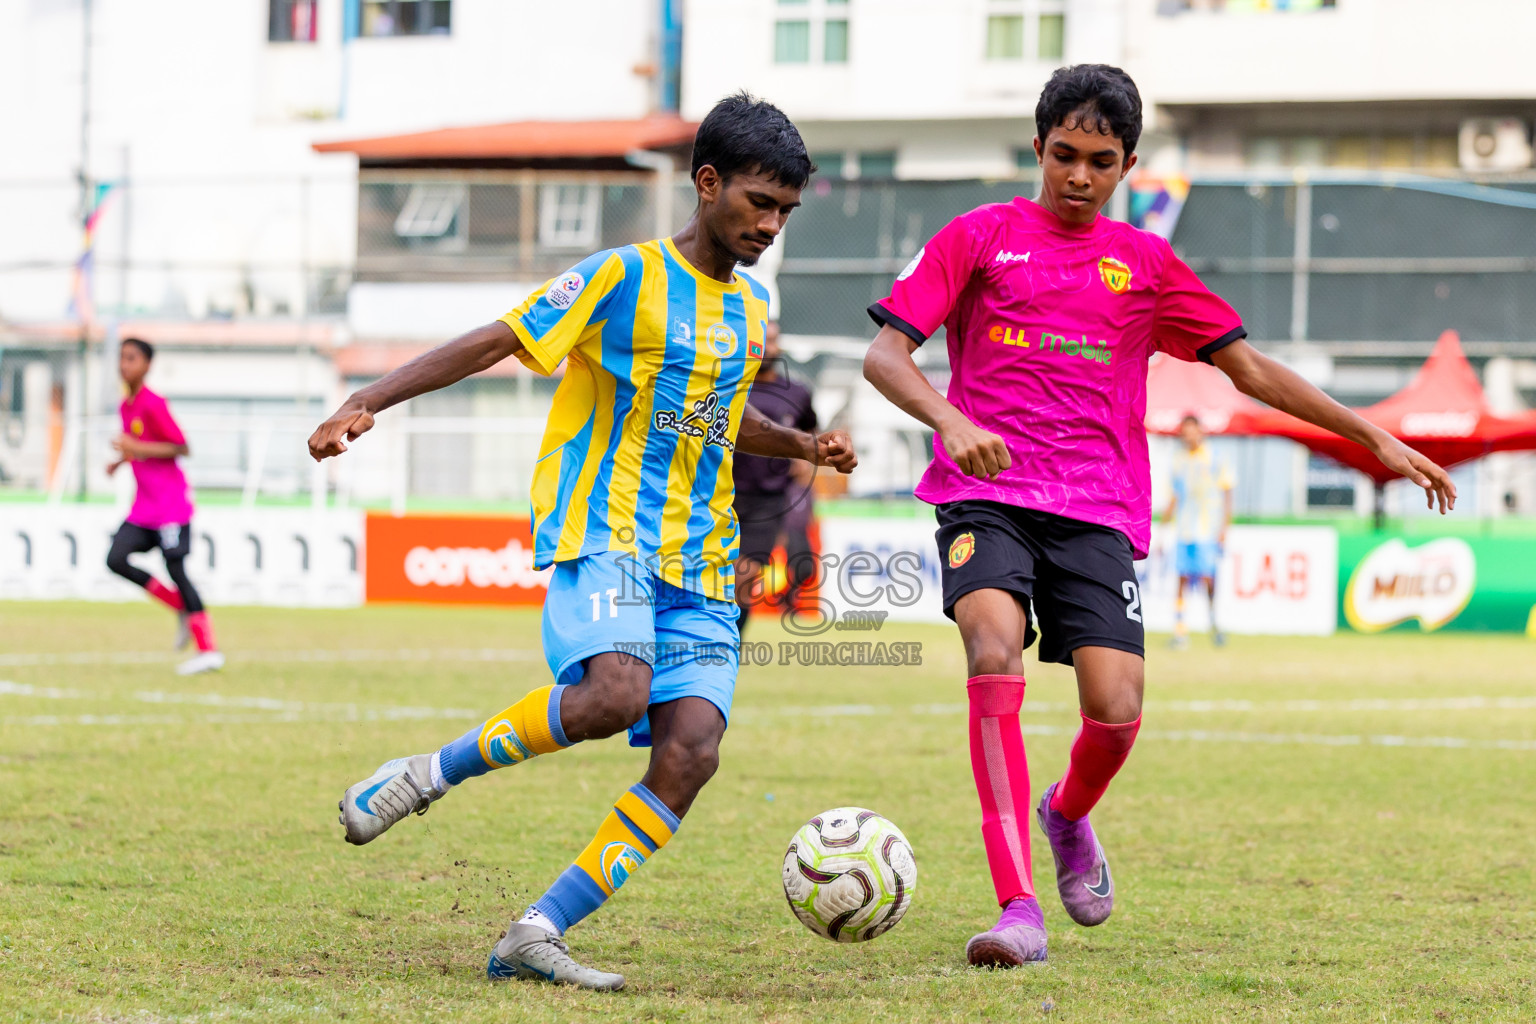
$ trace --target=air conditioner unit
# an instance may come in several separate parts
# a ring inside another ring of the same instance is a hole
[[[1515,118],[1470,118],[1461,123],[1459,134],[1459,162],[1462,169],[1472,171],[1504,171],[1531,168],[1533,159],[1533,152],[1527,123]]]

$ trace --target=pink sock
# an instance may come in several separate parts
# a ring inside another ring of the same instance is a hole
[[[970,749],[974,776],[983,812],[982,825],[983,839],[999,904],[1005,906],[1012,900],[1034,898],[1028,819],[1030,804],[1029,773],[1018,716],[1026,686],[1023,676],[981,675],[968,679]]]
[[[1052,797],[1051,808],[1071,820],[1079,820],[1088,814],[1101,798],[1112,780],[1126,761],[1139,729],[1141,717],[1130,723],[1116,724],[1099,723],[1083,715],[1081,728],[1072,745],[1068,770]]]
[[[179,592],[163,584],[157,579],[151,577],[145,588],[151,596],[173,610],[179,612],[184,610],[184,604]]]
[[[216,649],[212,626],[206,611],[201,611],[188,616],[188,627],[199,652],[208,652]]]

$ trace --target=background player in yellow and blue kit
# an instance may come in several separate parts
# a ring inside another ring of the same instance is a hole
[[[1186,590],[1203,581],[1209,604],[1212,636],[1217,647],[1225,644],[1225,636],[1218,627],[1215,600],[1216,576],[1232,516],[1234,483],[1230,468],[1210,448],[1197,418],[1190,414],[1181,421],[1180,434],[1183,446],[1174,459],[1172,470],[1172,495],[1164,520],[1176,523],[1175,557],[1178,585],[1173,646],[1180,648],[1189,644],[1184,616]]]
[[[444,387],[512,355],[544,375],[566,362],[541,447],[532,490],[535,565],[555,567],[544,608],[543,643],[555,683],[537,689],[435,753],[398,758],[346,790],[340,808],[348,842],[367,843],[412,812],[420,813],[464,779],[628,729],[632,744],[653,747],[643,780],[622,794],[590,844],[493,949],[487,973],[614,989],[625,979],[577,964],[561,939],[566,929],[596,909],[669,839],[715,769],[734,691],[739,643],[733,581],[738,525],[733,509],[733,452],[803,459],[850,473],[857,461],[843,431],[814,435],[782,426],[747,407],[747,394],[764,352],[768,294],[733,268],[753,264],[779,233],[814,169],[797,130],[779,109],[741,93],[719,103],[699,126],[691,163],[699,206],[675,236],[591,255],[499,320],[437,348],[351,396],[308,442],[316,460],[339,454],[390,405]]]

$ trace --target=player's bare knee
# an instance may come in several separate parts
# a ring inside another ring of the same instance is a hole
[[[1099,706],[1090,711],[1084,708],[1089,717],[1106,724],[1120,724],[1132,722],[1141,717],[1143,696],[1143,678],[1140,672],[1127,672],[1116,677],[1110,686],[1103,691],[1098,701]]]
[[[711,735],[692,738],[681,738],[670,741],[655,757],[656,774],[671,779],[678,790],[690,796],[697,793],[715,774],[719,765],[718,740]]]
[[[643,718],[648,708],[651,677],[651,667],[641,660],[618,654],[604,654],[588,661],[583,679],[567,693],[562,703],[562,718],[566,734],[574,740],[599,739],[614,735],[632,726]]]
[[[968,675],[972,676],[985,675],[1022,675],[1022,653],[1000,638],[980,637],[967,644]]]

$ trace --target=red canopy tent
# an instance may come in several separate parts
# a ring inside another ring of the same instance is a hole
[[[1148,400],[1145,422],[1148,431],[1159,434],[1176,434],[1184,417],[1194,414],[1207,434],[1245,434],[1254,432],[1247,428],[1252,417],[1265,411],[1265,407],[1239,392],[1223,372],[1208,364],[1184,361],[1160,353],[1153,358],[1148,370],[1147,389]]]
[[[1407,387],[1381,402],[1355,411],[1446,468],[1499,451],[1536,449],[1536,411],[1508,417],[1492,413],[1476,373],[1464,355],[1456,332],[1448,331],[1441,335],[1431,355]],[[1217,368],[1159,355],[1149,367],[1146,425],[1153,433],[1174,434],[1185,415],[1195,414],[1208,434],[1285,436],[1370,476],[1376,485],[1376,518],[1379,526],[1384,513],[1383,487],[1395,477],[1367,449],[1290,415],[1264,406],[1239,393]]]
[[[1498,451],[1536,449],[1536,411],[1508,417],[1491,412],[1480,381],[1462,351],[1457,333],[1448,330],[1440,337],[1431,355],[1408,386],[1381,402],[1356,411],[1366,419],[1390,433],[1446,468]],[[1396,477],[1365,449],[1326,430],[1274,409],[1262,408],[1251,416],[1243,416],[1239,432],[1287,437],[1370,476],[1379,488]]]

